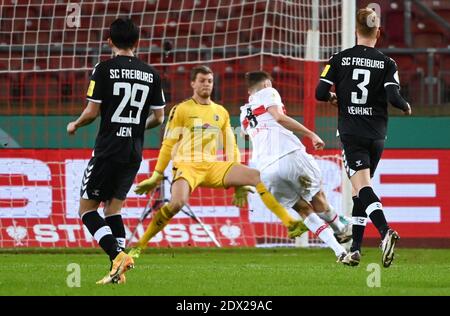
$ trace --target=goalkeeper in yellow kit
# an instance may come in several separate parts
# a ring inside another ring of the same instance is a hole
[[[143,194],[153,190],[163,178],[163,173],[171,159],[173,160],[173,181],[171,189],[171,200],[157,211],[147,229],[135,248],[131,249],[129,254],[137,258],[142,250],[146,247],[150,239],[165,227],[171,218],[175,216],[188,201],[191,193],[197,186],[216,188],[236,187],[232,203],[240,207],[245,205],[250,186],[255,187],[265,205],[275,214],[279,217],[288,230],[288,235],[292,238],[300,235],[307,230],[302,221],[295,220],[284,207],[279,204],[261,181],[259,171],[240,164],[240,154],[231,128],[229,114],[224,107],[213,102],[210,97],[213,89],[213,73],[211,69],[205,66],[195,66],[191,72],[191,86],[193,90],[193,97],[173,107],[170,113],[162,145],[154,172],[150,178],[139,183],[134,192]],[[218,161],[217,156],[217,149],[222,142],[226,161]]]

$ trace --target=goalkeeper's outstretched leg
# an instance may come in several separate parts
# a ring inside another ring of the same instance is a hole
[[[129,255],[135,258],[139,257],[141,252],[147,247],[148,243],[158,232],[162,231],[169,222],[182,208],[188,201],[190,196],[191,190],[190,186],[187,180],[183,178],[180,178],[173,182],[171,189],[171,198],[170,202],[162,206],[154,215],[149,225],[143,235],[135,246],[129,251]]]
[[[149,241],[168,224],[171,219],[177,214],[188,201],[192,191],[198,186],[222,188],[227,188],[232,186],[236,188],[233,201],[236,206],[243,207],[247,202],[247,194],[253,190],[248,186],[254,186],[261,197],[265,205],[275,214],[279,217],[288,230],[288,237],[293,238],[299,236],[308,230],[301,220],[297,220],[289,214],[287,210],[280,204],[276,200],[261,181],[259,171],[234,162],[211,162],[209,168],[206,168],[204,175],[197,171],[194,165],[187,163],[176,164],[176,169],[174,173],[174,179],[171,190],[171,200],[157,211],[153,217],[147,229],[134,248],[129,251],[130,256],[137,258],[140,254],[147,246]],[[142,191],[142,186],[147,185],[149,180],[143,180],[143,185],[139,184],[136,189],[138,193],[147,191]]]

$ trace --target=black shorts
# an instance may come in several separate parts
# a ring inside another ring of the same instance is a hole
[[[106,201],[115,198],[120,200],[124,200],[133,183],[140,166],[140,162],[130,163],[123,163],[115,162],[110,160],[93,157],[90,160],[83,176],[80,193],[81,198],[99,201]]]
[[[339,136],[342,144],[343,149],[342,153],[344,166],[345,166],[347,174],[350,178],[357,171],[370,168],[370,177],[372,178],[374,174],[381,157],[384,147],[385,139],[372,139],[351,135],[344,134]]]

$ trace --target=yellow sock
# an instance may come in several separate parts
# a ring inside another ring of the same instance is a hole
[[[146,248],[150,239],[152,238],[166,226],[170,220],[175,214],[172,214],[167,204],[166,204],[158,210],[152,219],[148,227],[143,235],[138,242],[137,246],[142,248]]]
[[[266,207],[270,209],[283,223],[287,227],[296,219],[291,216],[288,212],[274,197],[267,189],[264,184],[261,182],[256,185],[256,189]]]

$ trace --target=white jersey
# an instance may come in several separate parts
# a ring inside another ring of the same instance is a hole
[[[272,87],[268,87],[261,90],[250,96],[247,104],[241,107],[240,121],[242,129],[251,139],[253,148],[252,159],[256,163],[256,167],[261,170],[282,157],[296,150],[304,150],[305,148],[299,139],[294,133],[280,125],[267,110],[269,107],[274,106],[282,107],[284,112],[285,109],[278,91]]]

